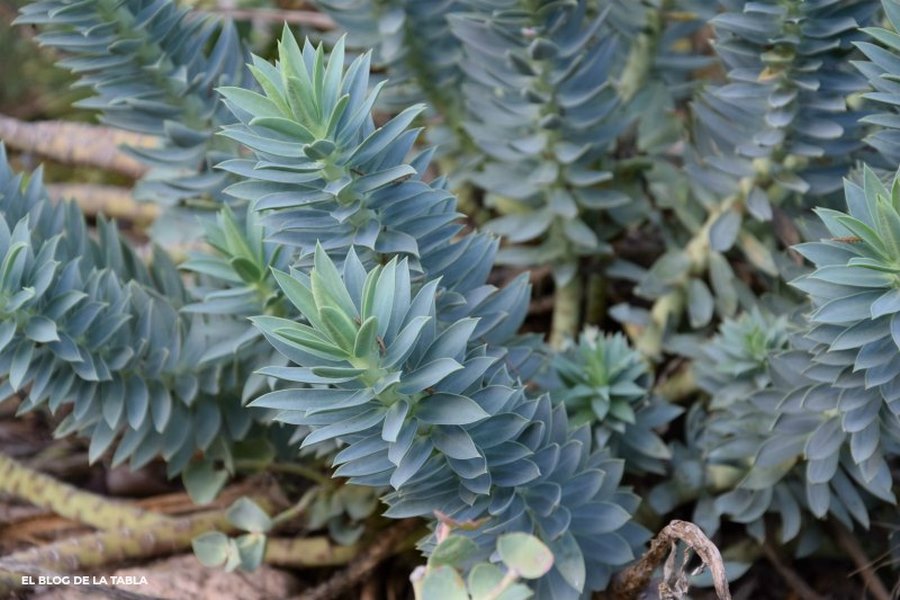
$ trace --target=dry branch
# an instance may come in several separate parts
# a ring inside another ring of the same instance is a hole
[[[802,600],[824,600],[824,597],[820,595],[813,589],[788,565],[784,563],[781,557],[769,541],[762,545],[762,550],[767,559],[798,597]]]
[[[156,147],[159,139],[151,136],[116,130],[108,127],[63,121],[26,122],[0,114],[0,139],[8,146],[20,151],[33,153],[63,164],[98,168],[118,173],[137,180],[148,171],[144,165],[121,150],[120,145],[139,147]]]
[[[292,25],[305,25],[321,30],[331,30],[336,28],[336,23],[328,15],[314,11],[297,10],[267,9],[258,8],[254,9],[234,9],[223,8],[205,11],[236,20],[246,20],[280,24],[285,23]]]
[[[618,575],[612,585],[611,594],[612,600],[636,600],[649,584],[655,570],[663,564],[676,542],[681,541],[699,555],[705,565],[710,570],[717,595],[720,600],[731,600],[724,564],[719,550],[702,531],[697,525],[685,521],[673,520],[653,539],[649,549],[641,558]]]
[[[45,186],[51,199],[57,201],[74,200],[85,214],[93,216],[101,214],[112,219],[125,220],[140,224],[150,224],[156,219],[160,211],[157,205],[150,203],[137,202],[133,199],[130,189],[118,186],[97,184],[49,184]]]
[[[892,600],[893,596],[872,568],[872,563],[855,536],[842,525],[834,522],[832,529],[838,544],[852,560],[857,567],[857,571],[865,583],[866,591],[877,600]]]
[[[396,524],[379,536],[375,542],[370,546],[344,570],[340,571],[322,584],[300,596],[295,600],[327,600],[338,597],[357,584],[397,550],[400,545],[420,526],[420,522],[414,519],[409,519]]]

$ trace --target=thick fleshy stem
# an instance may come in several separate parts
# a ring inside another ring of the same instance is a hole
[[[61,573],[82,572],[135,559],[145,559],[190,550],[192,539],[203,533],[214,530],[230,533],[236,531],[227,519],[226,511],[217,510],[202,513],[179,519],[160,517],[161,521],[133,529],[115,529],[67,539],[15,553],[0,559],[0,597],[23,584],[21,576],[45,570]],[[359,552],[357,546],[337,546],[325,536],[285,539],[276,538],[267,540],[264,562],[271,564],[302,568],[311,568],[344,565]]]
[[[653,359],[658,359],[662,351],[662,343],[671,320],[678,317],[684,309],[684,291],[683,286],[687,284],[689,276],[705,272],[708,266],[710,242],[709,243],[710,230],[719,217],[735,205],[743,206],[744,194],[739,194],[728,198],[711,210],[706,220],[685,246],[685,252],[690,262],[688,274],[675,289],[657,298],[650,310],[650,321],[636,336],[633,340],[635,347],[645,355]],[[744,187],[749,191],[748,182],[744,182]]]
[[[150,526],[157,526],[162,521],[170,521],[168,517],[156,514],[82,490],[36,471],[5,455],[0,454],[0,492],[11,495],[71,520],[100,529],[137,529]]]
[[[574,338],[580,326],[582,294],[582,281],[576,274],[569,282],[557,288],[555,294],[551,330],[549,342],[553,348],[559,349],[566,340]]]
[[[103,169],[135,179],[142,177],[148,170],[143,164],[120,149],[122,145],[146,148],[156,147],[160,142],[156,137],[120,131],[107,127],[61,121],[46,121],[38,123],[25,122],[0,114],[0,137],[11,148],[25,152],[32,152],[63,164]]]
[[[146,226],[152,223],[159,215],[161,211],[159,205],[145,202],[138,202],[134,200],[130,189],[114,185],[79,183],[63,183],[59,184],[49,184],[45,186],[51,199],[57,201],[74,200],[85,214],[93,216],[101,214],[111,219],[124,220],[130,221],[140,226]]]

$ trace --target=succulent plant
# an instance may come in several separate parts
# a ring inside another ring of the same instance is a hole
[[[864,98],[870,101],[877,111],[866,116],[860,120],[873,126],[864,140],[884,158],[883,166],[892,170],[900,161],[900,140],[896,118],[897,107],[897,99],[900,94],[900,88],[894,78],[900,69],[896,64],[896,59],[900,49],[900,41],[895,32],[900,30],[900,7],[895,0],[883,0],[882,4],[886,22],[893,30],[880,27],[869,27],[862,30],[868,37],[854,43],[869,60],[853,62],[855,66],[867,79],[872,90],[865,94]]]
[[[628,520],[638,498],[618,487],[623,465],[593,450],[587,429],[569,430],[564,408],[552,408],[549,398],[531,399],[508,369],[528,367],[534,344],[514,337],[525,315],[529,288],[523,276],[499,290],[485,283],[497,244],[481,234],[460,235],[453,195],[420,179],[431,153],[406,159],[417,132],[406,130],[419,108],[408,110],[376,130],[370,112],[376,93],[367,93],[368,56],[358,57],[344,70],[341,42],[327,62],[323,49],[298,45],[287,31],[281,41],[277,67],[255,58],[253,70],[265,94],[227,87],[221,91],[241,123],[226,129],[226,135],[247,144],[255,156],[230,161],[222,166],[245,179],[229,189],[259,212],[270,241],[292,247],[296,258],[290,272],[275,272],[275,280],[292,307],[284,316],[256,316],[253,321],[284,359],[259,371],[279,383],[274,390],[250,404],[275,411],[274,419],[309,429],[303,445],[338,442],[334,471],[354,484],[394,488],[384,499],[389,517],[428,516],[436,509],[459,521],[491,517],[484,529],[470,534],[481,548],[492,548],[498,535],[513,531],[534,532],[552,549],[569,557],[536,584],[538,591],[569,598],[606,585],[615,565],[625,564],[644,537],[643,529]]]
[[[12,173],[0,146],[0,241],[3,251],[0,339],[2,343],[0,399],[18,392],[24,399],[20,412],[46,407],[53,412],[72,407],[57,429],[57,435],[81,434],[90,438],[89,458],[94,461],[113,448],[113,465],[128,461],[134,469],[160,456],[167,460],[170,475],[181,473],[197,452],[230,460],[232,442],[247,436],[260,414],[243,408],[240,401],[243,378],[252,371],[252,361],[240,366],[234,353],[203,361],[206,351],[246,327],[231,315],[219,319],[214,331],[202,319],[178,311],[189,301],[189,295],[173,263],[159,250],[148,268],[120,236],[114,222],[99,222],[99,239],[90,237],[85,217],[74,203],[51,203],[37,173],[23,189],[23,178]]]
[[[245,64],[248,54],[231,23],[199,18],[172,2],[156,0],[99,0],[95,3],[72,0],[43,0],[26,5],[16,23],[42,26],[45,30],[36,37],[40,44],[69,54],[59,65],[81,76],[79,84],[91,88],[96,95],[78,104],[100,112],[103,122],[120,129],[158,136],[162,143],[156,148],[128,149],[152,169],[137,186],[136,197],[168,205],[219,206],[227,174],[212,168],[235,152],[223,139],[214,137],[217,128],[232,119],[220,102],[216,89],[219,85],[240,85],[248,80]]]
[[[701,348],[701,353],[693,364],[699,386],[711,396],[711,409],[722,408],[768,386],[771,381],[767,368],[770,357],[788,348],[789,336],[787,316],[775,317],[765,309],[756,307],[736,318],[723,321],[716,336]]]
[[[604,586],[610,574],[608,565],[629,560],[631,542],[641,533],[629,530],[628,513],[637,506],[628,494],[616,490],[614,475],[615,463],[596,457],[559,454],[564,446],[571,454],[591,445],[585,429],[569,434],[563,407],[552,411],[548,399],[528,400],[495,357],[486,356],[483,344],[472,343],[477,321],[468,317],[442,327],[437,316],[437,280],[418,286],[413,294],[408,261],[394,259],[367,272],[352,248],[339,271],[320,245],[310,273],[276,274],[280,286],[308,324],[274,317],[253,318],[270,343],[296,366],[263,368],[262,374],[302,385],[272,391],[251,404],[277,411],[276,420],[311,427],[304,446],[338,439],[345,445],[335,456],[336,474],[358,485],[389,486],[395,490],[384,498],[390,507],[386,514],[393,517],[428,516],[436,509],[457,520],[476,520],[490,515],[489,525],[473,534],[482,547],[500,533],[517,530],[533,531],[555,550],[575,553],[579,558],[564,562],[538,587],[566,595],[584,585],[589,572],[591,589]],[[541,435],[527,427],[532,419],[558,424]],[[588,554],[595,543],[618,546],[617,554]],[[606,473],[605,479],[582,479],[600,465]],[[569,520],[586,520],[576,531],[558,527]],[[602,515],[603,526],[589,525]],[[575,493],[582,484],[589,493]]]
[[[488,203],[495,204],[503,215],[487,226],[517,245],[503,252],[501,259],[514,265],[553,264],[557,283],[564,285],[574,276],[576,256],[596,253],[604,245],[587,221],[586,212],[611,209],[628,204],[628,196],[596,185],[610,180],[613,175],[602,167],[602,159],[626,125],[617,113],[619,99],[609,82],[615,68],[616,38],[606,34],[605,11],[596,12],[585,2],[548,4],[540,11],[519,10],[519,3],[502,0],[476,2],[477,11],[449,15],[452,31],[461,41],[464,53],[468,123],[466,129],[487,159],[471,179],[488,193]],[[521,245],[538,240],[538,245]]]
[[[805,328],[793,336],[789,350],[769,358],[768,374],[772,381],[766,388],[732,404],[709,423],[711,458],[740,461],[750,469],[734,490],[716,500],[718,510],[744,522],[767,511],[779,511],[784,521],[782,535],[786,540],[800,532],[800,507],[820,519],[830,514],[851,528],[854,522],[869,527],[868,507],[873,499],[895,503],[890,462],[896,458],[900,444],[900,414],[895,391],[900,367],[895,366],[898,346],[892,334],[893,298],[898,297],[894,248],[900,239],[900,217],[896,203],[900,196],[900,186],[889,190],[868,167],[863,171],[863,186],[846,182],[847,212],[818,208],[818,213],[831,237],[794,247],[816,267],[792,283],[810,297],[811,308]]]
[[[590,425],[594,432],[597,446],[609,448],[613,455],[625,459],[627,468],[638,472],[647,471],[660,473],[664,471],[663,463],[671,457],[670,450],[655,430],[663,427],[682,412],[679,407],[653,399],[650,390],[652,379],[648,366],[643,357],[631,348],[623,334],[603,335],[595,328],[588,328],[581,334],[578,342],[555,356],[552,365],[554,380],[547,384],[554,401],[565,405],[573,426]]]
[[[709,533],[733,520],[760,542],[774,533],[807,554],[825,538],[824,520],[869,527],[873,512],[896,502],[892,477],[900,452],[900,181],[887,185],[868,167],[845,186],[846,211],[833,210],[843,178],[864,149],[865,78],[880,112],[865,119],[882,168],[895,166],[897,34],[870,26],[883,13],[895,28],[900,22],[898,0],[820,0],[720,0],[723,12],[702,1],[346,0],[320,2],[349,32],[300,43],[286,26],[273,62],[246,52],[239,27],[178,8],[173,0],[39,0],[26,7],[19,21],[40,26],[40,43],[68,54],[61,63],[95,91],[88,103],[109,126],[158,136],[158,147],[130,151],[152,168],[135,193],[170,207],[158,230],[201,207],[202,242],[180,266],[158,247],[146,262],[111,222],[99,216],[95,235],[76,204],[51,202],[37,172],[27,183],[13,173],[0,149],[0,400],[18,394],[21,412],[44,409],[64,416],[57,433],[89,438],[89,458],[140,467],[160,457],[199,503],[211,500],[253,445],[267,448],[266,457],[328,465],[346,482],[318,482],[307,518],[342,542],[355,542],[365,520],[383,503],[387,518],[422,517],[435,531],[418,545],[429,558],[413,590],[427,597],[581,599],[605,587],[649,537],[635,519],[640,499],[628,485],[649,488],[649,506],[663,515],[686,503]],[[244,501],[229,516],[242,535],[199,537],[196,551],[209,565],[258,566],[273,519]],[[517,268],[536,266],[555,278],[550,344],[540,334],[542,301],[530,306],[532,277]],[[727,82],[704,86],[711,61],[693,35],[709,20]],[[815,203],[827,237],[793,247],[813,268],[783,250],[814,229],[797,219]],[[485,214],[463,215],[452,188],[462,181],[467,202],[494,210],[487,234],[474,228]],[[566,347],[585,320],[608,327],[606,302],[624,331],[607,335],[590,326]],[[690,374],[676,404],[662,397],[663,382]],[[446,139],[443,150],[423,146],[422,129]],[[446,523],[471,523],[447,535]]]

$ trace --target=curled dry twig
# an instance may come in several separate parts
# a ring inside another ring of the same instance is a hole
[[[732,596],[729,589],[724,564],[719,550],[702,531],[697,525],[686,521],[674,520],[667,525],[652,541],[649,549],[640,559],[618,575],[612,586],[611,597],[615,600],[635,600],[648,585],[656,568],[667,561],[670,572],[674,567],[674,552],[677,542],[681,541],[700,557],[706,567],[710,570],[717,595],[719,600],[731,600]],[[674,591],[671,586],[671,577],[666,577],[661,586],[661,593],[667,590]],[[679,583],[675,582],[674,586],[679,587]]]

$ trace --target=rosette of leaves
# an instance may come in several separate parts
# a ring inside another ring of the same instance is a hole
[[[631,546],[643,538],[641,529],[629,521],[629,512],[636,508],[637,498],[617,488],[623,465],[586,451],[590,444],[586,428],[569,433],[564,408],[552,409],[547,397],[531,401],[501,365],[473,338],[478,322],[467,317],[444,327],[436,317],[438,280],[413,285],[407,258],[366,269],[351,249],[339,271],[320,246],[309,275],[300,270],[275,275],[285,294],[309,324],[273,317],[258,317],[253,320],[270,342],[296,366],[264,368],[262,374],[309,387],[278,389],[254,401],[252,405],[277,410],[275,419],[311,428],[303,446],[339,439],[344,446],[334,458],[337,476],[348,477],[351,484],[392,487],[393,491],[384,497],[390,517],[430,516],[436,509],[461,522],[490,516],[488,524],[471,535],[481,548],[492,548],[498,535],[512,531],[534,532],[554,551],[565,557],[537,588],[564,597],[578,597],[584,589],[601,589],[608,582],[612,565],[623,564],[632,558]]]
[[[191,252],[187,261],[181,264],[180,268],[198,274],[201,282],[190,291],[201,301],[185,306],[186,311],[210,314],[221,314],[250,316],[279,310],[278,305],[280,298],[271,272],[273,268],[287,268],[289,254],[283,248],[264,240],[265,231],[260,224],[258,214],[252,210],[247,210],[243,220],[239,221],[233,211],[227,206],[218,213],[216,222],[206,224],[204,239],[214,252]]]
[[[44,407],[55,413],[71,408],[55,433],[60,436],[77,434],[90,438],[89,459],[94,462],[111,449],[113,465],[128,461],[135,469],[160,456],[167,461],[170,476],[186,469],[200,477],[195,482],[224,484],[225,472],[216,472],[205,462],[188,465],[198,451],[212,459],[230,460],[232,442],[249,434],[258,413],[241,407],[240,393],[246,371],[232,357],[205,363],[200,360],[208,346],[245,328],[229,318],[210,323],[178,312],[189,297],[175,266],[157,249],[148,268],[119,235],[114,223],[99,221],[97,240],[90,236],[84,216],[74,203],[51,203],[36,172],[24,189],[21,177],[13,174],[0,147],[0,233],[3,246],[0,321],[0,397],[6,398],[17,392],[24,400],[20,412]],[[216,486],[197,485],[192,488],[205,498]]]
[[[629,197],[605,186],[613,175],[604,165],[604,158],[627,123],[620,118],[618,96],[610,81],[617,64],[613,59],[618,53],[616,37],[609,34],[605,20],[606,11],[594,12],[585,1],[569,3],[540,3],[539,7],[519,2],[485,0],[474,3],[476,11],[450,15],[451,30],[461,41],[464,49],[465,95],[468,118],[466,129],[486,158],[480,171],[472,175],[472,181],[488,193],[487,202],[503,214],[488,224],[489,229],[505,236],[513,245],[501,252],[501,262],[518,265],[552,265],[557,283],[562,287],[575,277],[577,257],[602,251],[606,246],[593,227],[592,212],[607,211],[628,205]]]
[[[715,410],[726,406],[768,386],[771,381],[766,367],[771,356],[788,348],[789,336],[787,318],[783,316],[775,317],[766,310],[757,307],[735,318],[723,320],[716,336],[702,346],[699,357],[692,363],[699,387],[711,396],[710,407]]]
[[[792,283],[808,295],[813,309],[809,316],[809,331],[805,334],[810,362],[801,372],[816,384],[813,389],[822,406],[821,422],[811,434],[805,450],[806,455],[814,454],[830,464],[835,461],[834,454],[847,452],[862,485],[874,494],[890,498],[890,470],[884,456],[896,453],[900,429],[900,360],[896,351],[900,343],[900,311],[897,252],[900,247],[900,184],[895,176],[891,189],[886,188],[872,170],[864,168],[862,186],[846,182],[847,213],[822,208],[816,211],[832,238],[797,246],[796,250],[814,264],[815,270]]]
[[[597,446],[607,448],[613,455],[624,459],[627,471],[664,473],[666,461],[671,458],[670,449],[654,430],[664,426],[682,412],[679,407],[651,399],[649,389],[653,381],[647,364],[641,355],[630,347],[623,334],[603,335],[595,328],[587,328],[581,335],[578,343],[555,356],[552,363],[554,376],[559,380],[548,385],[552,399],[565,405],[573,426],[590,425],[594,432]]]
[[[823,539],[815,520],[833,517],[850,529],[857,523],[868,529],[870,522],[869,507],[880,501],[893,502],[889,481],[867,481],[849,453],[832,439],[824,444],[822,434],[827,431],[833,414],[839,412],[836,400],[839,390],[832,393],[808,379],[796,365],[809,364],[806,352],[795,350],[772,359],[770,368],[773,380],[772,386],[711,415],[704,434],[707,461],[712,464],[732,466],[744,472],[733,489],[720,494],[714,501],[715,514],[746,525],[749,533],[761,542],[766,536],[765,514],[778,515],[780,524],[779,538],[783,543],[799,536],[797,553],[804,554],[816,549]]]
[[[648,504],[657,514],[664,515],[686,504],[692,507],[692,521],[702,527],[709,536],[715,535],[725,520],[744,525],[748,534],[759,542],[776,532],[782,544],[801,536],[796,550],[801,554],[814,550],[821,540],[821,530],[811,526],[807,513],[802,481],[797,470],[791,471],[793,464],[766,470],[755,466],[755,457],[771,428],[774,420],[772,406],[751,401],[746,396],[713,410],[696,403],[689,409],[684,422],[684,440],[671,443],[673,456],[668,477],[653,487],[647,497]]]
[[[386,262],[394,255],[407,256],[414,277],[440,278],[444,291],[438,299],[448,319],[481,318],[475,333],[492,347],[512,341],[527,311],[530,289],[525,274],[500,291],[486,283],[497,247],[497,241],[480,233],[462,234],[454,196],[444,188],[442,179],[426,184],[421,177],[433,153],[425,151],[407,160],[419,131],[408,127],[423,107],[414,105],[376,130],[370,113],[382,84],[368,92],[369,55],[358,57],[344,70],[344,41],[337,42],[327,62],[322,48],[315,49],[307,42],[302,49],[287,29],[280,44],[280,61],[277,68],[254,56],[252,70],[265,94],[232,87],[221,91],[241,123],[225,129],[225,134],[248,145],[255,157],[230,160],[220,166],[241,178],[227,192],[249,201],[253,210],[261,213],[266,242],[285,246],[285,261],[300,257],[308,269],[309,256],[317,243],[339,258],[352,246],[366,262]],[[533,343],[524,341],[507,350],[496,348],[489,351],[504,356],[512,367],[534,370]]]
[[[770,359],[771,386],[739,404],[709,426],[731,439],[727,444],[716,443],[734,456],[754,456],[749,474],[726,499],[717,501],[725,514],[742,515],[744,501],[753,497],[754,506],[762,507],[778,486],[790,486],[798,503],[818,519],[830,515],[851,527],[854,521],[868,528],[870,506],[878,501],[895,503],[890,463],[897,457],[900,446],[900,407],[896,390],[900,368],[893,324],[898,305],[896,250],[900,241],[900,186],[895,182],[890,191],[868,167],[863,172],[863,185],[846,182],[847,213],[823,208],[817,211],[831,237],[794,247],[816,267],[792,283],[809,296],[812,307],[803,333],[792,340],[792,350]],[[761,424],[755,428],[737,418],[743,414]]]
[[[44,30],[36,38],[41,45],[62,51],[68,56],[58,64],[80,76],[79,85],[92,88],[95,95],[77,105],[98,111],[103,122],[120,129],[158,136],[161,141],[158,148],[129,148],[129,152],[152,168],[135,189],[136,198],[171,205],[211,206],[217,209],[228,174],[213,170],[215,164],[235,154],[233,145],[213,134],[233,117],[220,102],[215,87],[228,84],[239,85],[245,82],[247,53],[232,23],[197,17],[169,0],[99,0],[91,3],[78,0],[41,0],[24,6],[16,23],[40,26]]]
[[[868,60],[853,63],[867,79],[872,90],[863,96],[872,103],[875,111],[860,120],[875,127],[864,140],[877,151],[885,159],[886,167],[893,169],[900,161],[900,124],[897,119],[897,106],[900,95],[900,85],[895,79],[900,70],[896,62],[900,47],[900,38],[896,33],[900,28],[900,4],[895,0],[882,0],[885,18],[893,30],[877,27],[865,28],[861,30],[869,36],[869,41],[859,41],[855,44]]]
[[[437,545],[426,566],[418,568],[411,577],[416,598],[422,600],[511,600],[533,598],[533,594],[526,583],[520,581],[540,578],[552,568],[554,557],[550,550],[536,537],[523,533],[511,533],[498,537],[496,551],[502,566],[486,561],[473,564],[472,556],[479,551],[467,537],[450,534]]]
[[[352,245],[380,256],[409,255],[417,269],[445,276],[445,284],[462,292],[486,280],[497,242],[478,234],[450,241],[460,230],[453,196],[437,184],[428,185],[420,180],[433,152],[426,151],[406,161],[419,131],[407,129],[423,108],[420,104],[407,109],[376,130],[370,113],[383,83],[368,91],[370,55],[358,56],[344,73],[344,42],[339,40],[326,64],[323,48],[315,49],[307,42],[302,50],[287,28],[279,45],[281,61],[277,68],[254,56],[252,70],[265,94],[228,86],[220,90],[241,123],[225,128],[225,135],[243,143],[256,154],[256,159],[233,159],[220,166],[243,179],[227,189],[235,197],[248,200],[256,211],[262,212],[269,241],[294,247],[302,254],[310,254],[317,242],[340,256]]]

